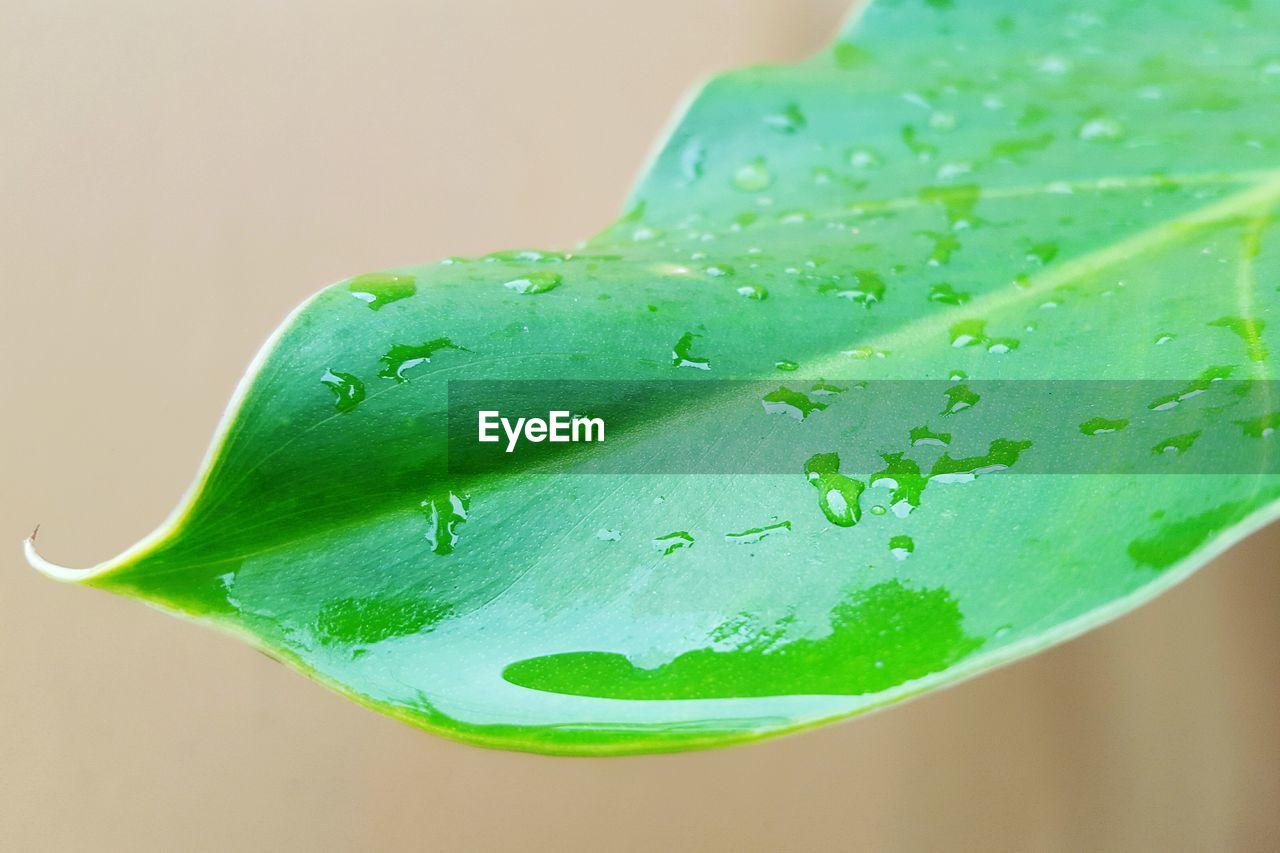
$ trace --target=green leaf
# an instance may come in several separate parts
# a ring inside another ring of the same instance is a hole
[[[47,574],[131,596],[228,630],[361,703],[439,733],[482,745],[551,752],[601,754],[697,748],[751,740],[860,713],[972,675],[1066,639],[1148,600],[1278,513],[1280,479],[1268,457],[1280,413],[1268,400],[1280,343],[1280,251],[1274,241],[1280,197],[1280,4],[1077,0],[1069,2],[880,0],[827,51],[798,66],[748,69],[714,78],[690,105],[615,224],[574,252],[516,251],[358,277],[320,292],[288,319],[249,370],[190,495],[165,526],[117,559],[80,571],[28,557]],[[556,380],[568,395],[587,381],[610,431],[603,445],[468,471],[450,465],[452,380]],[[991,422],[1013,380],[1123,380],[1104,406],[1068,411],[1047,398]],[[933,380],[927,408],[865,409],[880,380]],[[779,467],[694,470],[736,452]],[[1158,395],[1132,380],[1170,380]]]

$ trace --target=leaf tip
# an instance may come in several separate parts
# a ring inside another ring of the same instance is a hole
[[[24,555],[29,565],[47,577],[62,582],[79,582],[84,581],[98,574],[106,567],[103,565],[80,569],[59,565],[46,559],[36,550],[35,541],[41,526],[37,525],[30,535],[23,542]]]

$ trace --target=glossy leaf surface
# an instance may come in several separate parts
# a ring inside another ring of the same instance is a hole
[[[250,370],[192,494],[169,523],[128,553],[91,570],[61,569],[28,552],[47,573],[145,600],[227,629],[364,704],[448,736],[501,748],[596,754],[699,748],[749,740],[859,713],[979,672],[1076,634],[1146,600],[1276,513],[1280,481],[1267,457],[1280,408],[1242,419],[1232,408],[1256,380],[1275,379],[1280,272],[1275,209],[1280,200],[1280,2],[877,0],[828,50],[799,66],[742,70],[713,79],[693,102],[637,187],[624,218],[572,253],[519,251],[361,276],[322,291],[289,319]],[[597,452],[655,457],[718,443],[720,425],[747,412],[808,460],[788,471],[765,473],[582,473],[580,458],[464,475],[448,467],[448,380],[771,381],[778,390],[746,400],[722,393],[656,403]],[[988,404],[976,381],[1165,379],[1188,384],[1167,403],[1143,399],[1066,424],[1087,455],[1117,437],[1151,435],[1142,452],[1176,460],[1227,452],[1231,474],[1018,473],[1045,446],[1037,430],[994,435],[965,420]],[[935,418],[888,424],[898,443],[875,446],[883,470],[850,466],[865,432],[822,430],[853,412],[858,381],[950,380]],[[1216,405],[1213,427],[1179,429],[1181,412]],[[1230,400],[1212,380],[1246,382]]]

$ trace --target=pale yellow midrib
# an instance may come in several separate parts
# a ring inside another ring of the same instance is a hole
[[[999,187],[981,187],[978,200],[1002,200],[1026,198],[1037,196],[1073,195],[1077,193],[1138,190],[1169,186],[1178,187],[1200,187],[1238,184],[1263,183],[1278,173],[1270,170],[1253,170],[1240,172],[1213,172],[1140,176],[1111,176]],[[957,184],[927,188],[936,194],[926,199],[918,194],[884,199],[873,199],[851,203],[841,210],[825,210],[812,214],[814,218],[838,218],[870,215],[886,212],[895,212],[933,205],[950,197],[959,197],[968,191],[971,185]]]
[[[945,335],[952,324],[975,317],[984,317],[1045,295],[1057,288],[1164,245],[1193,229],[1218,222],[1233,215],[1254,211],[1280,200],[1280,170],[1266,173],[1267,179],[1228,197],[1137,233],[1111,245],[1051,267],[1031,277],[1024,286],[1010,284],[962,306],[920,317],[892,331],[873,338],[851,341],[848,348],[859,346],[891,351],[933,336]],[[810,371],[814,376],[837,375],[851,363],[847,356],[838,353],[826,356],[824,360],[812,365]]]
[[[1257,255],[1260,251],[1262,236],[1270,216],[1278,199],[1273,198],[1261,205],[1261,209],[1244,230],[1240,242],[1240,259],[1237,276],[1236,295],[1241,317],[1248,318],[1253,316],[1256,282],[1255,267]],[[1252,369],[1257,379],[1261,380],[1261,393],[1266,400],[1268,409],[1274,409],[1271,397],[1271,372],[1266,361],[1253,362]],[[1270,471],[1269,461],[1273,442],[1265,442],[1262,448],[1259,471]],[[1264,486],[1262,478],[1258,478],[1250,500],[1257,499]]]

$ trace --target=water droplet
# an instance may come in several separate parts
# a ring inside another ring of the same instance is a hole
[[[877,504],[870,507],[870,514],[878,516],[882,516],[887,513],[887,509],[883,505]]]
[[[792,360],[783,360],[775,361],[775,368],[781,371],[788,372],[793,372],[799,369],[799,364]]]
[[[364,383],[356,376],[349,373],[326,370],[320,381],[332,391],[336,397],[335,408],[340,412],[351,412],[366,396]]]
[[[762,402],[765,411],[771,414],[786,414],[798,420],[803,420],[815,411],[823,411],[828,404],[812,400],[804,394],[789,388],[782,386],[764,395]]]
[[[917,235],[932,240],[933,247],[927,258],[928,265],[934,267],[949,264],[954,253],[962,248],[959,239],[952,233],[924,230],[916,232]]]
[[[703,174],[706,149],[701,140],[695,137],[688,142],[681,151],[680,160],[680,170],[685,182],[690,184],[698,180]]]
[[[416,278],[410,275],[387,273],[372,273],[355,277],[348,282],[348,289],[354,297],[366,303],[371,310],[379,310],[386,305],[412,296],[416,294]]]
[[[702,336],[687,331],[677,342],[673,348],[672,355],[672,364],[677,367],[689,367],[701,370],[710,370],[710,360],[691,353],[694,340]]]
[[[708,276],[717,277],[733,276],[734,272],[734,268],[726,264],[714,264],[706,267],[704,271]]]
[[[1006,439],[997,439],[990,442],[988,454],[980,456],[955,459],[946,454],[938,458],[930,472],[929,479],[944,483],[969,482],[984,474],[1005,470],[1015,464],[1021,453],[1032,446],[1031,441],[1013,441]]]
[[[558,264],[569,260],[569,255],[558,252],[533,249],[519,249],[497,251],[484,256],[484,260],[489,263],[525,264],[530,263],[549,263]],[[643,201],[619,221],[626,222],[638,220],[643,211],[644,207]]]
[[[786,134],[793,134],[805,128],[807,124],[807,119],[795,103],[789,103],[779,112],[765,116],[764,122],[773,129]]]
[[[920,470],[918,463],[900,453],[882,454],[886,467],[869,478],[870,488],[887,488],[891,490],[889,506],[897,517],[905,517],[920,505],[922,494],[929,482]]]
[[[900,133],[903,144],[921,161],[927,161],[932,159],[938,154],[938,148],[933,144],[922,139],[914,125],[903,125]]]
[[[889,355],[889,351],[879,349],[865,345],[856,347],[852,349],[843,351],[842,354],[855,359],[863,359],[876,358],[881,359],[885,358]]]
[[[459,539],[458,527],[468,520],[469,497],[449,491],[446,495],[430,497],[420,502],[420,507],[428,522],[428,529],[425,536],[433,552],[439,555],[447,555],[453,552]]]
[[[744,192],[761,192],[769,188],[773,182],[773,176],[763,158],[755,158],[738,169],[733,176],[732,183],[734,188]]]
[[[663,556],[669,555],[678,550],[692,547],[695,539],[686,531],[675,531],[654,538],[653,544],[656,549],[662,552]]]
[[[837,290],[836,295],[862,304],[867,307],[883,300],[886,287],[883,281],[876,273],[868,271],[858,271],[853,274],[856,286],[847,289]]]
[[[974,211],[981,197],[981,188],[976,184],[965,184],[949,186],[923,187],[918,194],[921,202],[925,204],[935,204],[941,206],[953,231],[962,230],[978,221]],[[919,232],[937,238],[943,235],[936,236],[929,232]]]
[[[1046,266],[1054,260],[1059,253],[1060,249],[1057,244],[1049,242],[1033,244],[1027,251],[1026,256],[1027,260],[1042,266]]]
[[[849,388],[840,386],[820,380],[811,385],[810,393],[816,396],[827,396],[846,392]]]
[[[391,378],[398,382],[405,382],[409,379],[404,375],[405,371],[421,364],[430,362],[432,357],[438,352],[444,350],[455,350],[464,351],[466,349],[457,345],[447,338],[438,338],[419,345],[395,344],[380,359],[386,366],[378,373],[380,377]]]
[[[523,295],[530,295],[544,293],[559,287],[562,282],[562,277],[557,273],[546,271],[534,271],[522,277],[505,282],[503,286]]]
[[[789,533],[791,529],[791,521],[783,521],[738,532],[725,533],[725,541],[741,544],[754,544],[764,539],[773,533]]]
[[[915,549],[914,541],[910,536],[902,535],[898,535],[891,538],[889,543],[890,553],[899,561],[905,560],[912,555]]]
[[[1201,434],[1198,430],[1193,432],[1168,438],[1158,443],[1151,451],[1157,455],[1171,454],[1180,455],[1190,449]]]
[[[911,428],[909,435],[911,446],[949,446],[952,437],[951,433],[939,433],[931,431],[927,425]]]
[[[1082,125],[1078,132],[1079,138],[1086,141],[1112,141],[1120,139],[1124,134],[1123,127],[1113,119],[1102,117],[1091,119]]]
[[[1246,435],[1256,438],[1268,438],[1273,435],[1280,424],[1280,412],[1273,412],[1248,420],[1235,421],[1241,427]]]
[[[1170,334],[1164,333],[1166,334],[1160,334],[1155,340],[1155,345],[1162,345],[1174,340],[1174,336]]]
[[[618,541],[621,539],[621,535],[620,531],[612,529],[602,528],[595,532],[595,538],[601,541]]]
[[[745,298],[761,301],[766,300],[768,293],[766,289],[757,285],[745,285],[737,288],[736,292]]]
[[[861,148],[850,151],[848,160],[851,167],[861,170],[880,166],[883,161],[881,156],[874,150],[867,148]]]
[[[1095,417],[1079,425],[1079,430],[1086,435],[1097,435],[1113,433],[1123,430],[1130,422],[1126,419],[1109,419],[1101,417]]]
[[[999,354],[1008,353],[1019,346],[1019,340],[1012,338],[988,338],[985,329],[985,321],[973,319],[953,324],[950,329],[951,346],[955,348],[962,348],[983,345],[989,353]]]
[[[1036,69],[1043,73],[1055,76],[1059,76],[1065,74],[1070,69],[1070,65],[1067,60],[1057,56],[1050,55],[1045,57],[1036,65]]]
[[[967,303],[971,298],[969,293],[955,291],[949,283],[940,283],[933,286],[929,295],[929,300],[932,302],[951,305],[961,305]]]
[[[1262,341],[1261,335],[1265,327],[1265,322],[1258,318],[1226,316],[1208,323],[1209,326],[1229,329],[1234,333],[1245,343],[1250,359],[1256,362],[1261,362],[1266,360],[1268,352]]]
[[[636,242],[646,242],[656,240],[664,236],[664,232],[660,229],[655,228],[651,226],[642,225],[635,228],[631,234],[631,239]]]
[[[1231,366],[1218,366],[1209,368],[1201,373],[1200,377],[1190,383],[1181,391],[1161,397],[1148,404],[1148,409],[1155,411],[1164,411],[1174,408],[1184,401],[1200,395],[1208,391],[1213,383],[1221,381],[1229,377],[1233,370]]]
[[[943,393],[947,400],[945,407],[941,415],[951,415],[969,408],[978,403],[982,397],[965,385],[961,384],[948,387]]]
[[[825,517],[833,524],[843,527],[853,526],[860,520],[861,514],[859,499],[866,487],[863,483],[839,473],[839,456],[834,453],[813,455],[806,463],[804,470],[807,479],[819,492],[819,506]]]
[[[985,321],[979,320],[965,320],[950,326],[951,347],[960,348],[978,345],[986,340],[985,327]]]

